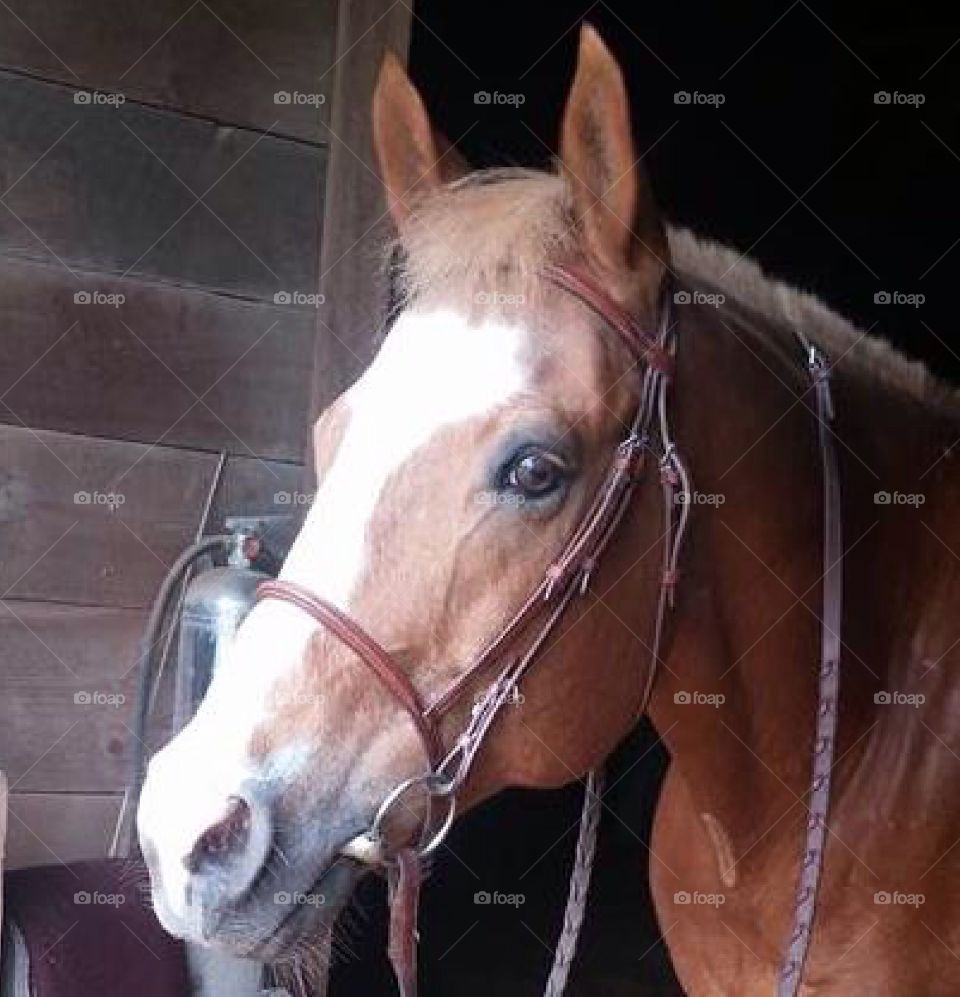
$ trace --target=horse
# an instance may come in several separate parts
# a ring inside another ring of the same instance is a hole
[[[398,59],[386,57],[373,100],[374,139],[399,253],[403,297],[370,367],[315,423],[316,496],[281,572],[241,626],[194,719],[151,760],[138,812],[139,834],[159,918],[170,933],[260,960],[282,959],[327,931],[370,866],[387,868],[402,927],[415,914],[416,857],[437,845],[453,817],[508,787],[557,787],[593,773],[646,712],[669,752],[669,766],[656,807],[650,874],[656,913],[679,979],[689,995],[944,995],[957,993],[960,923],[951,896],[960,861],[960,681],[960,538],[956,458],[960,399],[946,384],[805,294],[765,275],[753,260],[664,223],[634,142],[621,69],[595,31],[584,26],[553,172],[513,168],[473,172],[433,125]],[[837,729],[827,771],[810,783],[824,715]],[[838,647],[838,699],[823,697],[823,646]],[[782,964],[799,926],[806,952],[786,992]],[[829,812],[811,817],[813,792],[830,777]],[[795,895],[811,862],[819,875],[813,898]],[[805,851],[812,828],[822,831],[822,851]],[[458,779],[436,764],[456,755]],[[826,591],[842,566],[842,591]]]

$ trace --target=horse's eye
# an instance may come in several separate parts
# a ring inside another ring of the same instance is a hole
[[[526,498],[533,499],[545,497],[556,490],[565,481],[566,465],[558,455],[545,451],[526,451],[515,456],[507,468],[504,480],[507,487]]]

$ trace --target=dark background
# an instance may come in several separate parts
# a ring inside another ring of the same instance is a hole
[[[473,6],[426,0],[416,6],[410,69],[437,123],[476,165],[509,164],[546,165],[556,145],[560,117],[575,63],[578,19],[585,17],[598,28],[625,70],[632,103],[635,138],[667,219],[754,255],[771,271],[814,292],[864,328],[871,326],[942,373],[960,379],[955,312],[955,272],[960,253],[956,187],[959,177],[960,18],[950,5],[808,4],[805,0],[727,4],[655,4],[632,2],[496,2]],[[524,94],[522,107],[474,104],[476,90]],[[874,304],[875,293],[885,291],[926,295],[922,307]],[[675,104],[677,91],[723,94],[722,107]],[[873,96],[879,91],[923,94],[923,105],[877,105]]]
[[[960,347],[955,318],[955,276],[960,244],[955,188],[960,172],[957,94],[960,71],[960,20],[954,10],[919,5],[790,3],[686,4],[531,2],[456,4],[444,0],[417,3],[409,67],[436,123],[475,165],[549,165],[575,61],[578,23],[584,16],[598,28],[624,67],[632,102],[634,134],[667,219],[749,252],[770,271],[821,296],[831,307],[926,362],[940,375],[960,381]],[[423,912],[422,983],[426,997],[498,993],[502,997],[542,993],[562,910],[579,806],[579,787],[556,793],[511,793],[459,824],[427,890]],[[572,994],[679,994],[657,934],[645,887],[650,816],[666,758],[646,726],[635,733],[614,761],[595,886]],[[359,904],[373,913],[352,932],[351,950],[335,976],[335,993],[390,993],[376,886],[370,884]],[[518,910],[476,906],[472,894],[483,889],[525,893],[528,902]],[[477,90],[524,94],[522,106],[475,103]],[[722,106],[677,104],[678,91],[723,94]],[[921,106],[877,104],[876,92],[923,94]],[[919,307],[877,303],[881,291],[925,295]]]

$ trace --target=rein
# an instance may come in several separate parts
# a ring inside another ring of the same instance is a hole
[[[810,944],[818,890],[822,874],[838,716],[839,672],[842,641],[843,549],[840,478],[832,425],[835,415],[830,386],[830,366],[825,354],[809,341],[800,329],[795,327],[794,334],[807,355],[807,369],[813,388],[822,471],[823,554],[821,629],[821,650],[818,685],[818,704],[811,779],[808,795],[808,817],[804,853],[798,874],[792,932],[778,981],[777,997],[797,997]]]
[[[402,997],[416,996],[416,924],[423,862],[443,842],[453,822],[457,797],[491,728],[574,599],[586,593],[598,563],[628,509],[649,455],[657,460],[664,501],[663,561],[648,673],[637,715],[645,713],[655,680],[667,610],[673,606],[678,562],[690,510],[692,494],[690,477],[672,438],[666,405],[675,349],[669,295],[664,291],[656,333],[648,332],[582,269],[551,264],[542,273],[549,282],[578,299],[620,337],[642,375],[639,402],[625,436],[612,453],[604,480],[578,524],[529,596],[503,628],[450,685],[427,703],[396,660],[347,613],[299,584],[281,578],[261,583],[257,598],[284,601],[304,611],[358,656],[413,722],[429,764],[426,773],[403,780],[384,798],[368,830],[345,845],[340,853],[363,863],[387,867],[390,910],[389,955]],[[839,488],[829,420],[832,415],[826,361],[799,333],[816,391],[825,484],[824,600],[820,703],[808,832],[789,950],[781,974],[777,997],[796,997],[809,939],[821,866],[836,721],[837,666],[839,661],[840,573]],[[562,931],[546,990],[548,997],[560,997],[564,990],[583,916],[599,821],[601,776],[590,772],[584,798],[581,828]],[[383,827],[387,817],[415,789],[446,805],[442,820],[434,822],[430,806],[418,843],[389,854]],[[473,707],[465,727],[445,754],[439,724],[471,684],[498,665],[499,671]]]

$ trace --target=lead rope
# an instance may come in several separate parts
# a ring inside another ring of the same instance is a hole
[[[388,870],[388,890],[390,917],[388,936],[388,957],[395,974],[400,997],[417,997],[417,968],[416,949],[418,942],[417,920],[422,873],[421,858],[416,848],[403,848],[392,860]]]
[[[562,997],[565,991],[584,920],[597,845],[601,814],[601,800],[605,778],[602,768],[589,772],[585,788],[573,870],[571,875],[561,931],[555,952],[553,962],[545,988],[544,997]]]

